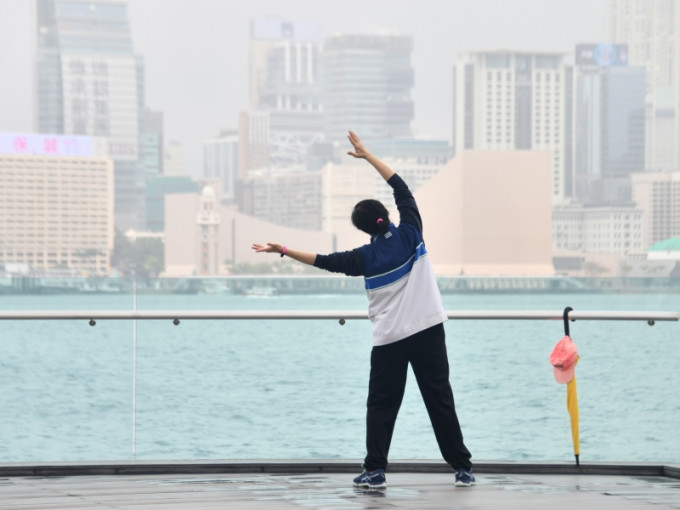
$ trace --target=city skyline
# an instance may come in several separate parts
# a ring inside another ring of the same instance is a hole
[[[338,34],[392,33],[412,36],[414,40],[412,62],[415,72],[413,95],[415,116],[412,127],[416,137],[451,140],[451,75],[456,54],[467,50],[497,48],[572,52],[576,43],[601,42],[605,39],[604,1],[544,2],[532,0],[505,2],[494,0],[455,2],[431,1],[429,10],[411,2],[374,1],[367,5],[354,1],[319,6],[300,0],[259,2],[257,8],[239,0],[229,1],[230,10],[221,2],[210,0],[187,1],[127,0],[134,51],[146,59],[146,103],[152,110],[164,112],[166,140],[179,140],[184,146],[188,175],[197,176],[202,171],[201,143],[221,130],[236,128],[238,112],[248,109],[248,50],[250,23],[256,16],[321,23],[323,38]],[[36,46],[32,2],[0,0],[0,12],[12,14],[0,18],[0,42],[5,49],[0,54],[0,68],[11,69],[14,79],[0,82],[0,132],[34,131],[33,60]]]

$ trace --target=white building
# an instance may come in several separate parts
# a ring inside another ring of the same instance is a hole
[[[634,202],[646,212],[645,223],[645,234],[644,249],[648,249],[654,244],[666,239],[680,236],[680,172],[672,172],[668,173],[645,173],[632,175],[632,192]]]
[[[251,23],[249,87],[250,104],[248,114],[250,118],[249,126],[260,126],[266,129],[264,135],[267,148],[265,165],[259,157],[251,157],[245,162],[249,168],[262,168],[266,166],[297,168],[304,167],[307,149],[311,144],[321,141],[323,137],[323,112],[320,73],[320,58],[322,46],[320,23],[296,22],[278,19],[256,18]],[[249,142],[257,152],[262,152],[262,132],[248,129]]]
[[[579,204],[553,208],[552,224],[554,248],[559,252],[578,252],[586,254],[612,254],[623,256],[641,253],[644,249],[644,212],[641,208],[633,207],[584,207]]]
[[[554,204],[562,203],[569,193],[567,187],[571,174],[571,160],[572,144],[571,140],[572,68],[565,61],[566,54],[553,52],[525,52],[506,50],[466,52],[459,55],[453,69],[453,155],[465,150],[550,150],[553,156],[552,199]]]

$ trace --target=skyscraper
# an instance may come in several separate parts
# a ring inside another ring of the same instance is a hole
[[[628,67],[628,51],[626,45],[597,44],[577,45],[575,56],[574,115],[574,180],[575,198],[584,205],[631,205],[631,174],[644,171],[645,141],[645,67]]]
[[[37,130],[42,133],[105,137],[109,141],[108,153],[115,163],[115,223],[119,229],[142,228],[145,220],[144,207],[144,168],[139,162],[140,128],[143,124],[143,66],[141,58],[134,56],[126,3],[119,0],[37,0],[36,112]]]
[[[553,164],[552,191],[553,203],[560,203],[571,194],[570,185],[571,181],[572,123],[571,111],[572,99],[572,67],[566,64],[564,54],[551,52],[540,53],[497,50],[472,52],[459,55],[453,69],[453,155],[467,149],[485,149],[544,150],[551,151]]]
[[[345,140],[349,126],[357,131],[365,141],[402,138],[412,138],[411,123],[414,116],[414,106],[411,96],[414,80],[414,72],[410,59],[414,41],[409,36],[389,35],[341,35],[327,38],[324,43],[323,58],[324,104],[326,116],[326,139],[331,142]]]
[[[312,144],[321,141],[323,134],[323,113],[320,76],[321,30],[319,24],[259,18],[252,21],[250,47],[250,87],[249,126],[264,126],[264,133],[250,140],[251,152],[262,152],[262,135],[266,140],[266,158],[258,157],[254,154],[246,162],[249,168],[275,167],[284,168],[300,168],[304,166],[308,147]]]
[[[239,139],[238,132],[234,130],[224,130],[214,138],[203,141],[203,177],[213,180],[219,180],[220,184],[220,188],[217,194],[220,201],[235,202],[235,187],[238,176],[239,162],[238,156],[239,148]]]
[[[676,0],[608,0],[606,13],[607,19],[608,37],[613,44],[628,44],[630,65],[645,67],[647,77],[646,84],[647,99],[646,126],[646,170],[655,172],[676,171],[680,170],[680,2]]]

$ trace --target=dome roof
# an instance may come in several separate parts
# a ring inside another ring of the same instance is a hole
[[[215,197],[215,193],[214,189],[210,186],[205,186],[202,191],[201,197],[205,198],[209,198],[214,199]]]

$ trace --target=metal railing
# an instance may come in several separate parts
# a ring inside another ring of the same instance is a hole
[[[84,320],[94,327],[97,320],[131,320],[133,329],[132,390],[132,458],[136,459],[137,399],[137,337],[136,320],[170,320],[177,326],[184,320],[337,320],[341,326],[348,320],[366,320],[368,316],[366,310],[177,310],[137,310],[135,300],[132,310],[0,310],[0,320],[8,321],[43,320]],[[659,311],[576,311],[568,307],[563,310],[550,311],[538,310],[453,310],[445,311],[448,318],[454,320],[544,320],[564,321],[565,333],[568,334],[568,322],[584,320],[603,321],[646,321],[651,327],[656,321],[679,322],[679,312]]]
[[[338,320],[341,325],[347,320],[368,319],[367,312],[359,310],[180,310],[15,310],[13,311],[0,311],[0,320],[87,320],[91,325],[95,325],[97,320],[171,320],[177,325],[182,320]],[[565,311],[517,310],[450,310],[445,312],[451,320],[564,320]],[[679,321],[679,312],[657,311],[578,311],[570,310],[565,317],[570,321],[583,320],[620,321],[647,321],[651,326],[657,321]]]

